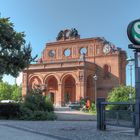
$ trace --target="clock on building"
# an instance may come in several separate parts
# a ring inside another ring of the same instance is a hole
[[[106,54],[107,54],[111,51],[111,47],[110,44],[105,44],[103,48],[103,52]]]
[[[55,55],[55,51],[54,50],[50,50],[48,54],[49,54],[49,57],[54,57]]]

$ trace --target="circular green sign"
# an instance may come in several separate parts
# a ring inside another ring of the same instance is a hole
[[[128,37],[131,42],[136,45],[140,45],[140,19],[133,21],[128,25],[127,31]]]

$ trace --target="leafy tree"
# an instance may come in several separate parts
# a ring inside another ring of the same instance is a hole
[[[23,100],[22,99],[22,87],[21,86],[17,86],[16,84],[11,86],[12,88],[12,100],[19,101]]]
[[[0,76],[2,76],[4,74],[9,74],[15,77],[17,77],[19,72],[21,71],[30,64],[30,62],[34,60],[37,57],[32,58],[31,55],[31,49],[30,44],[26,45],[25,36],[24,32],[16,32],[14,29],[14,24],[8,19],[10,18],[1,18],[0,16]]]
[[[107,100],[110,102],[126,102],[130,101],[129,96],[131,90],[132,92],[132,99],[134,102],[135,96],[135,89],[133,87],[127,86],[122,86],[115,88],[110,92]]]
[[[108,102],[125,102],[134,101],[135,99],[135,89],[133,87],[127,86],[119,86],[121,87],[114,88],[109,94],[108,99],[107,97]],[[116,110],[120,109],[124,110],[125,108],[125,110],[129,109],[129,106],[127,105],[109,105],[108,108],[111,109]],[[131,90],[132,94],[132,98],[130,101],[129,95]]]
[[[11,85],[6,82],[0,82],[0,100],[9,100],[7,99],[11,100],[20,101],[22,98],[21,87],[20,87],[16,85]]]
[[[11,95],[12,88],[11,90],[11,85],[9,85],[9,84],[5,82],[4,84],[4,82],[0,82],[0,100],[3,100],[12,99],[12,93]]]

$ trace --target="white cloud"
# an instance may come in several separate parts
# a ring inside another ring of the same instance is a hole
[[[21,85],[22,81],[22,71],[16,79],[16,83],[18,86]]]

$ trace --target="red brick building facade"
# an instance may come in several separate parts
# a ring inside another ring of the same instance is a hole
[[[69,101],[71,102],[75,102],[80,100],[80,98],[89,98],[94,101],[98,97],[107,97],[108,92],[115,87],[125,83],[126,77],[126,55],[125,51],[121,50],[122,49],[117,48],[109,42],[102,38],[91,38],[81,39],[76,29],[71,29],[73,30],[68,30],[60,31],[57,37],[57,41],[55,42],[47,43],[44,49],[41,57],[37,64],[31,64],[28,68],[23,71],[22,94],[24,97],[27,91],[32,88],[37,87],[43,87],[46,89],[43,94],[46,95],[51,95],[51,98],[54,103],[54,105],[58,106],[63,105]],[[95,81],[94,76],[95,74],[97,77],[97,81]]]

